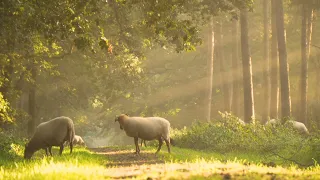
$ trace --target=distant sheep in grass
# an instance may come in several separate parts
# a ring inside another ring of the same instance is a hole
[[[37,126],[34,134],[30,141],[26,144],[24,154],[24,158],[26,159],[30,159],[34,153],[40,149],[44,149],[46,153],[47,157],[48,155],[48,149],[50,154],[52,157],[52,151],[51,153],[52,146],[60,146],[60,149],[59,154],[61,155],[64,148],[64,143],[67,141],[71,142],[70,145],[70,153],[72,153],[73,143],[72,141],[75,135],[74,125],[72,120],[70,118],[62,116],[63,117],[58,117],[48,121],[42,123]]]
[[[290,120],[289,119],[286,123],[286,124],[291,125],[292,125],[293,129],[297,130],[299,133],[308,135],[309,133],[308,129],[307,128],[304,123],[296,121]],[[267,121],[265,125],[268,126],[272,125],[270,126],[274,127],[278,124],[280,124],[280,120],[272,119],[268,121]]]
[[[307,128],[304,123],[296,121],[290,120],[288,121],[287,122],[287,123],[292,125],[294,129],[298,131],[299,133],[307,135],[309,134],[309,132]]]
[[[238,118],[238,120],[239,124],[243,125],[247,125],[246,124],[242,119]]]
[[[76,145],[85,146],[85,143],[81,136],[77,135],[75,135],[73,139],[73,145]],[[69,144],[69,142],[68,140],[65,144],[65,146]]]
[[[136,148],[136,152],[134,152],[138,154],[140,153],[140,149],[138,143],[138,139],[146,140],[150,141],[151,140],[155,140],[155,139],[159,141],[159,146],[156,152],[157,153],[159,152],[163,143],[163,139],[165,141],[168,149],[169,154],[170,152],[170,125],[169,121],[163,118],[159,117],[130,117],[124,114],[119,115],[121,116],[116,117],[115,122],[119,121],[120,127],[120,128],[124,130],[127,136],[135,138],[134,139],[135,144]]]
[[[267,126],[274,126],[281,123],[280,122],[280,121],[275,119],[271,119],[269,120],[264,124]]]

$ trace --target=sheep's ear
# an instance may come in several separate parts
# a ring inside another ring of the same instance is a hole
[[[126,116],[130,116],[126,113],[125,114]]]

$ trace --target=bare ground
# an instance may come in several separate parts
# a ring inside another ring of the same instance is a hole
[[[310,174],[310,176],[300,176],[304,173],[299,171],[289,172],[280,167],[270,167],[251,165],[246,165],[238,163],[228,162],[230,163],[210,162],[201,161],[193,163],[183,162],[185,163],[179,163],[165,162],[159,155],[155,155],[154,152],[144,151],[142,150],[140,155],[134,154],[134,150],[130,150],[123,148],[105,147],[107,148],[91,148],[90,150],[98,154],[105,155],[108,163],[105,164],[106,168],[106,178],[117,179],[125,179],[129,178],[142,179],[209,179],[273,179],[313,179],[314,174]]]

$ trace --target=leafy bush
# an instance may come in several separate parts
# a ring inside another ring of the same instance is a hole
[[[201,150],[209,150],[222,153],[233,152],[241,152],[248,153],[252,152],[265,154],[267,156],[277,156],[289,161],[310,163],[315,160],[320,161],[320,139],[318,134],[316,133],[307,137],[300,134],[291,127],[279,124],[277,127],[265,126],[259,123],[249,124],[244,125],[240,123],[239,119],[229,114],[222,114],[222,118],[208,122],[194,122],[191,127],[178,130],[176,129],[172,131],[172,135],[175,140],[176,145],[179,147],[196,149]]]
[[[14,159],[18,157],[23,155],[25,141],[24,140],[15,138],[10,132],[0,132],[0,157],[6,157],[5,159],[13,160]],[[4,158],[0,158],[0,165],[2,164],[1,159],[3,159]]]

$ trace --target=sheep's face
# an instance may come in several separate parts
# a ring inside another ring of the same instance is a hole
[[[128,118],[128,115],[126,114],[121,114],[120,116],[116,116],[115,121],[116,123],[118,121],[120,125],[120,129],[123,130],[123,127],[121,125],[123,121],[127,116]]]
[[[24,153],[24,158],[26,159],[30,159],[32,156],[34,152],[32,151],[28,143],[27,145],[26,143]]]

